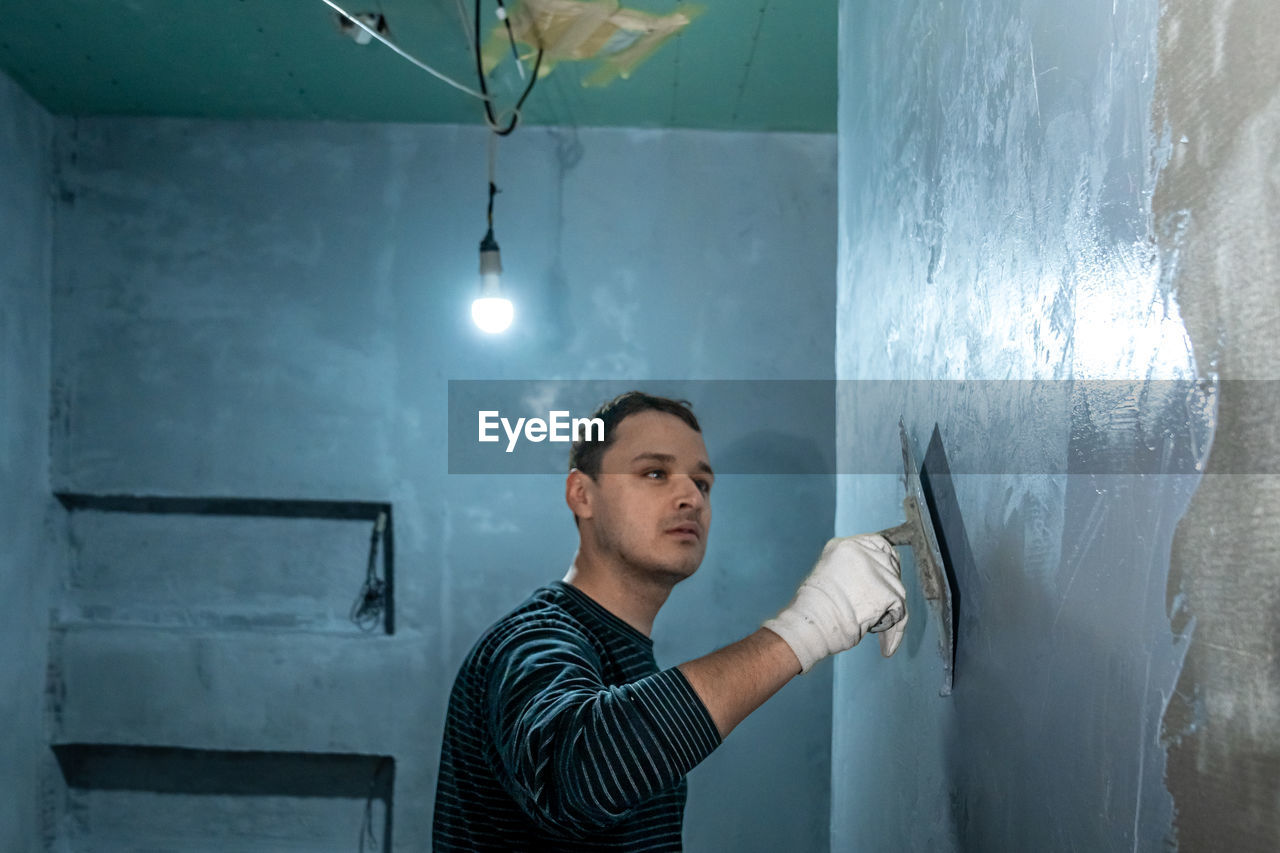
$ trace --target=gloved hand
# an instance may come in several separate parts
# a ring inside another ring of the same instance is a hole
[[[900,578],[900,562],[896,549],[880,534],[866,534],[828,541],[811,573],[802,583],[791,603],[763,626],[781,636],[796,655],[806,673],[822,658],[855,646],[867,632],[878,632],[882,655],[890,657],[899,646],[907,623],[905,590]]]

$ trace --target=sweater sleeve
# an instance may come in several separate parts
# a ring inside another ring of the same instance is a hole
[[[500,776],[508,791],[532,819],[551,830],[579,837],[617,822],[648,799],[676,784],[722,742],[709,713],[681,671],[673,668],[625,685],[609,686],[601,679],[599,658],[586,638],[568,626],[552,625],[526,631],[508,641],[495,655],[489,675],[489,724],[501,763]]]

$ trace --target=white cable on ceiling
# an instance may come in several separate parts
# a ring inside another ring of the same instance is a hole
[[[358,18],[337,5],[333,0],[320,0],[325,4],[417,67],[455,88],[482,101],[493,102],[492,97],[462,84],[435,69],[408,53]],[[512,115],[519,119],[520,111],[513,107],[508,107],[498,114],[498,120],[490,120],[487,111],[484,120],[491,130],[498,131],[502,122]],[[464,28],[470,31],[464,13],[462,16]],[[469,45],[474,52],[475,42],[469,39]],[[458,0],[460,14],[462,11],[461,0]]]
[[[461,25],[470,51],[474,52],[476,41],[475,36],[471,29],[471,23],[469,18],[463,5],[463,0],[455,0],[455,4],[458,12]]]
[[[409,54],[391,41],[367,25],[353,14],[347,12],[331,0],[320,0],[324,3],[352,22],[373,37],[416,66],[451,86],[482,101],[492,101],[492,98],[482,93],[456,81]]]

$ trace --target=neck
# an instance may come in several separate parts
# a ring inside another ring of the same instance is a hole
[[[597,557],[579,552],[563,581],[578,589],[647,637],[651,636],[654,619],[670,593],[671,585],[660,577],[648,577],[621,564],[603,560]]]

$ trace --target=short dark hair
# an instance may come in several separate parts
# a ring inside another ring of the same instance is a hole
[[[600,472],[602,457],[615,440],[617,427],[625,418],[640,412],[652,410],[674,415],[700,434],[701,429],[688,401],[651,395],[638,391],[629,391],[603,403],[590,417],[599,418],[604,422],[604,436],[602,441],[577,440],[572,443],[569,458],[569,468],[579,470],[596,480]]]

